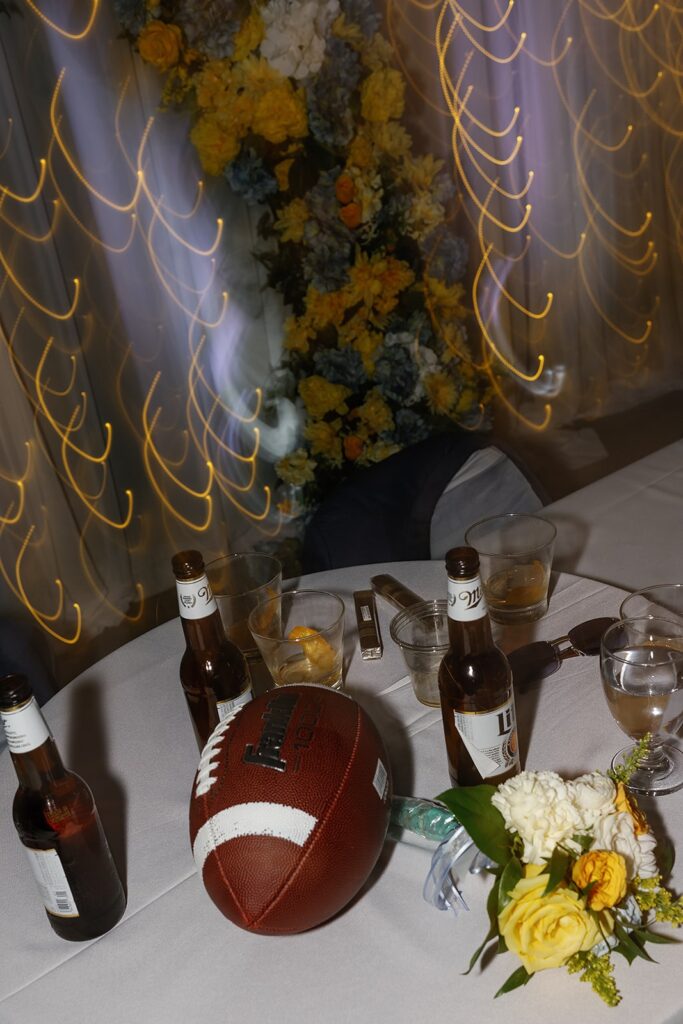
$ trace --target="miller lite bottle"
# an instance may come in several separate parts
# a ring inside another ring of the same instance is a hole
[[[453,786],[477,785],[485,782],[496,785],[520,771],[512,674],[506,657],[493,641],[490,621],[480,577],[478,553],[471,547],[457,547],[447,551],[449,650],[442,661],[439,672],[439,687],[450,778]]]
[[[249,669],[243,653],[226,635],[220,613],[207,576],[202,556],[197,550],[178,552],[171,561],[175,573],[180,616],[186,642],[186,648],[180,663],[180,678],[192,720],[199,749],[202,750],[208,738],[220,721],[231,715],[253,697]]]

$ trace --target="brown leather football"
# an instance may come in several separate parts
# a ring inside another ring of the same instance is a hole
[[[312,928],[336,914],[358,893],[378,859],[388,828],[391,793],[390,765],[376,726],[356,701],[341,693],[321,686],[293,685],[277,688],[257,697],[216,728],[202,752],[190,802],[190,834],[194,858],[210,897],[226,917],[247,930],[265,934],[291,934]]]

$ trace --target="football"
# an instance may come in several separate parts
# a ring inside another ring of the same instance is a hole
[[[214,730],[201,755],[190,802],[190,835],[194,859],[208,894],[223,914],[238,926],[262,934],[292,934],[315,927],[335,915],[358,893],[378,860],[388,829],[391,795],[390,767],[383,743],[371,719],[355,700],[339,692],[315,684],[278,687],[255,698]]]

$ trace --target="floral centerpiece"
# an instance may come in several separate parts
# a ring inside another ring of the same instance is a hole
[[[206,173],[226,179],[233,191],[263,211],[258,228],[264,244],[258,255],[267,268],[269,285],[278,290],[290,311],[283,330],[283,363],[269,392],[273,407],[284,398],[295,402],[303,423],[294,447],[276,464],[280,480],[298,490],[304,508],[313,508],[326,492],[358,466],[374,463],[448,425],[481,426],[490,394],[488,378],[471,362],[465,326],[465,293],[461,283],[468,257],[466,243],[452,229],[454,186],[441,160],[417,151],[404,122],[406,82],[394,63],[392,47],[380,30],[380,14],[369,0],[114,0],[121,22],[143,59],[166,75],[164,101],[191,109],[191,137]]]
[[[457,816],[481,850],[495,863],[495,882],[488,899],[490,931],[470,962],[470,971],[488,943],[495,944],[495,952],[512,951],[522,962],[496,994],[501,994],[528,983],[536,972],[560,966],[580,975],[609,1006],[621,1001],[613,975],[612,952],[621,953],[629,963],[638,957],[651,961],[645,943],[673,941],[649,928],[654,921],[665,921],[679,927],[683,922],[683,898],[676,899],[662,884],[661,868],[657,863],[655,837],[625,784],[643,751],[642,744],[630,764],[608,775],[595,771],[568,782],[551,771],[525,771],[499,785],[448,790],[439,797]]]

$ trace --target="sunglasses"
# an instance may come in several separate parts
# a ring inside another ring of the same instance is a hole
[[[618,621],[616,618],[604,617],[589,620],[574,627],[568,631],[567,635],[553,641],[541,641],[528,644],[507,655],[512,671],[515,688],[518,692],[530,687],[532,683],[544,679],[557,671],[564,660],[579,656],[594,656],[599,654],[601,639],[608,627]]]

